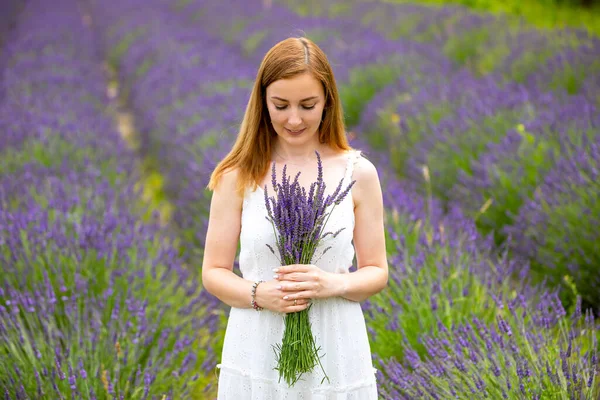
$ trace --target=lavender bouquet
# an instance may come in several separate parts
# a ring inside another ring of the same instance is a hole
[[[354,180],[342,191],[343,178],[333,193],[325,197],[325,187],[322,164],[319,153],[315,151],[318,163],[318,172],[317,181],[312,183],[307,194],[305,188],[300,186],[298,180],[300,173],[298,171],[292,183],[286,173],[287,165],[284,165],[282,183],[278,185],[276,177],[275,162],[272,166],[272,182],[276,196],[268,197],[267,186],[265,185],[265,202],[268,214],[267,219],[272,224],[275,234],[277,251],[267,244],[272,253],[278,256],[281,265],[300,264],[310,264],[322,239],[329,235],[336,237],[344,228],[334,233],[323,231],[333,210],[348,194],[355,182]],[[284,331],[282,343],[274,346],[278,364],[279,380],[283,377],[289,386],[293,386],[304,373],[312,371],[319,364],[325,375],[322,382],[329,379],[320,362],[319,348],[317,348],[311,329],[308,314],[312,304],[306,310],[286,314]],[[322,251],[321,256],[331,249],[330,245]]]

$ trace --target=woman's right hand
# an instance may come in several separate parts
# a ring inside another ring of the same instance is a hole
[[[295,304],[294,300],[284,300],[283,297],[290,294],[289,290],[285,292],[278,288],[281,286],[281,282],[277,280],[263,281],[256,288],[255,300],[258,305],[259,306],[274,312],[283,313],[290,313],[302,311],[309,307],[310,303],[309,299],[298,299]]]

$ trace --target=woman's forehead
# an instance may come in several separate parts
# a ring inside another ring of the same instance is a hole
[[[290,101],[303,101],[315,96],[319,97],[323,95],[323,88],[319,81],[310,74],[303,74],[287,79],[281,79],[274,82],[267,87],[267,97],[276,97],[281,100]]]

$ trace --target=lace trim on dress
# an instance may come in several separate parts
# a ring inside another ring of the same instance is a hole
[[[345,182],[349,183],[351,180],[354,168],[354,164],[358,161],[361,156],[362,155],[360,150],[355,150],[349,155],[347,165],[344,177]]]
[[[376,384],[376,380],[375,377],[378,369],[373,368],[373,376],[369,377],[350,385],[346,385],[339,387],[336,386],[323,384],[316,388],[312,388],[310,389],[312,393],[328,392],[333,392],[342,393],[370,386]],[[216,368],[245,378],[249,378],[254,381],[260,381],[273,386],[289,389],[288,385],[286,383],[280,382],[260,376],[253,375],[253,374],[235,367],[221,364],[217,364]]]

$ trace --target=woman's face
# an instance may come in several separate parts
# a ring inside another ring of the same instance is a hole
[[[287,79],[280,79],[269,85],[266,90],[266,101],[272,125],[280,140],[292,144],[300,144],[314,141],[319,142],[318,134],[325,103],[324,91],[321,83],[310,74],[306,73]]]

